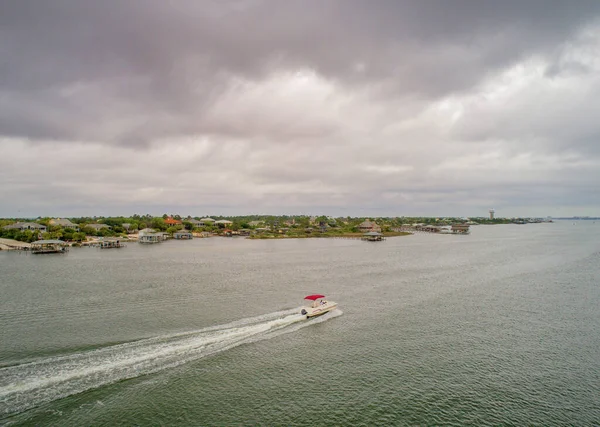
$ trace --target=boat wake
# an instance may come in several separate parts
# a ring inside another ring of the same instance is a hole
[[[6,415],[23,411],[44,403],[122,380],[149,374],[233,348],[242,344],[264,340],[333,318],[343,314],[338,309],[312,321],[299,314],[299,309],[291,309],[236,321],[223,325],[209,327],[194,331],[151,338],[68,355],[49,357],[28,363],[0,368],[0,414]]]

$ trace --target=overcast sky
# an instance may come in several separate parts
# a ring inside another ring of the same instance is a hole
[[[484,216],[493,207],[499,216],[600,215],[600,1],[504,0],[397,0],[233,1],[0,0],[0,216],[59,216],[179,213],[183,215],[226,215],[263,213],[369,216],[428,215]]]

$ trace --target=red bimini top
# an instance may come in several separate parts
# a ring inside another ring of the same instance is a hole
[[[309,295],[304,298],[306,300],[310,300],[314,301],[321,298],[325,298],[325,296],[323,295],[317,294],[313,294],[315,295]]]

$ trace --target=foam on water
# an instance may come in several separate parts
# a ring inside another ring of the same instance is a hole
[[[61,398],[118,381],[152,373],[229,349],[247,343],[267,339],[342,315],[339,309],[318,318],[308,321],[298,313],[300,309],[291,309],[236,321],[223,325],[204,328],[196,331],[160,336],[73,354],[45,358],[32,362],[0,369],[0,413],[8,414],[22,411]]]

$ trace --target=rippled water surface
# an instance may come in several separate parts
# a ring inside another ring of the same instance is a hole
[[[336,239],[265,241],[218,238],[174,241],[148,246],[130,244],[122,250],[73,249],[66,255],[29,255],[0,252],[0,424],[63,425],[368,425],[600,425],[600,223],[580,221],[544,224],[473,227],[471,236],[422,235],[394,238],[378,243]],[[310,322],[297,314],[304,294],[322,292],[340,304],[337,310]]]

